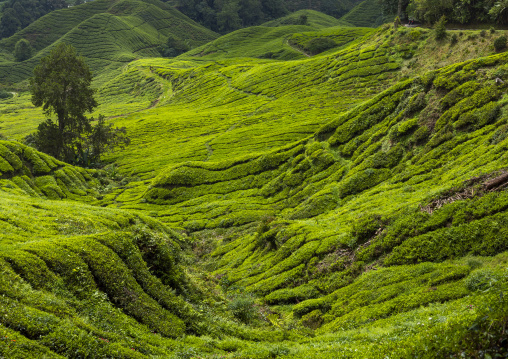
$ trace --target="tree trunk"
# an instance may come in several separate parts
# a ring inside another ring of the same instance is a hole
[[[398,16],[400,20],[401,17],[402,7],[402,0],[399,0],[398,3],[397,18]]]

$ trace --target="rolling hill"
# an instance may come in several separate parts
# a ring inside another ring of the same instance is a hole
[[[257,27],[236,31],[173,59],[142,58],[113,71],[104,68],[98,78],[98,112],[108,115],[113,123],[127,128],[133,144],[108,156],[111,166],[101,170],[85,170],[61,163],[14,141],[0,141],[0,268],[0,354],[14,358],[109,358],[386,358],[485,357],[506,356],[508,306],[505,293],[508,288],[508,210],[506,150],[508,135],[506,90],[508,54],[493,52],[492,44],[501,32],[454,31],[457,41],[436,41],[431,31],[423,29],[334,27],[323,28],[290,25]],[[20,139],[31,131],[42,114],[28,104],[29,96],[25,93],[1,102],[2,118],[0,132],[10,139]],[[318,37],[333,40],[338,46],[313,57],[299,54],[280,39],[289,39],[297,48]],[[293,60],[258,57],[282,50]]]
[[[187,42],[191,47],[198,46],[219,36],[215,33],[195,23],[173,8],[160,1],[116,0],[97,0],[70,8],[51,12],[9,38],[0,40],[0,49],[5,53],[13,52],[16,42],[23,38],[31,42],[35,55],[30,59],[19,63],[11,61],[0,62],[0,80],[4,83],[16,83],[28,78],[41,57],[46,56],[54,45],[60,42],[65,42],[74,46],[80,55],[84,57],[96,76],[105,73],[111,73],[133,60],[145,57],[159,57],[158,45],[165,44],[168,36]]]

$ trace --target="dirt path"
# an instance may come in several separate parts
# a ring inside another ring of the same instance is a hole
[[[306,53],[302,50],[297,47],[294,46],[290,44],[288,40],[285,40],[286,44],[294,50],[304,55],[305,56],[310,58],[311,57],[310,55]]]

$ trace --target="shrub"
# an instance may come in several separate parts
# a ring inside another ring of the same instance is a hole
[[[500,51],[506,48],[507,44],[507,39],[505,35],[501,36],[494,41],[494,46],[495,50],[499,52]]]
[[[450,41],[452,45],[454,45],[458,43],[458,38],[457,34],[453,34]]]
[[[447,34],[445,25],[446,23],[446,17],[443,15],[437,23],[436,22],[434,33],[436,40],[442,40],[446,38]]]
[[[253,321],[257,316],[257,311],[255,306],[254,299],[250,295],[246,294],[237,294],[233,299],[228,305],[228,308],[233,314],[236,318],[245,323],[249,323]]]
[[[466,279],[464,283],[465,286],[468,290],[473,291],[484,290],[488,289],[494,285],[494,284],[500,280],[500,276],[491,270],[487,269],[481,269],[483,270],[478,270],[470,274]]]
[[[32,55],[32,49],[30,43],[25,39],[21,39],[16,43],[15,48],[14,55],[17,62],[21,62],[26,60],[30,58]]]
[[[353,224],[352,234],[357,238],[359,243],[363,243],[367,241],[376,234],[379,229],[383,227],[383,223],[380,215],[376,214],[369,214],[361,217],[356,220]]]
[[[313,55],[318,54],[336,46],[336,44],[332,39],[325,37],[321,37],[310,40],[305,47],[305,50]]]
[[[303,316],[302,315],[301,324],[304,326],[312,329],[316,329],[320,327],[322,325],[323,321],[322,314],[321,310],[318,309],[311,312]]]
[[[13,94],[4,90],[0,90],[0,99],[5,99],[13,97]]]
[[[397,16],[394,21],[394,28],[396,29],[401,25],[401,21],[399,17]]]
[[[480,35],[481,37],[485,37],[487,34],[488,33],[484,30],[481,30]]]

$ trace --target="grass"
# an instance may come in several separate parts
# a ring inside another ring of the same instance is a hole
[[[505,85],[496,83],[495,78],[507,79],[508,55],[494,53],[488,36],[484,42],[464,31],[452,54],[449,42],[436,43],[428,30],[343,28],[309,29],[283,26],[243,29],[174,59],[140,59],[97,78],[99,112],[107,114],[116,125],[126,126],[133,145],[106,158],[117,166],[98,171],[78,169],[38,153],[14,141],[0,141],[0,205],[1,329],[0,350],[12,357],[46,357],[301,358],[318,357],[331,358],[438,357],[506,354],[504,347],[506,318],[508,197],[505,188],[491,184],[506,172],[507,116]],[[20,139],[36,126],[40,112],[29,105],[29,96],[24,93],[1,102],[3,112],[1,133],[11,139]],[[329,37],[343,44],[320,55],[289,60],[256,58],[265,51],[285,47],[277,42],[286,35],[302,46],[312,38]],[[224,48],[228,49],[197,56],[207,49]]]

